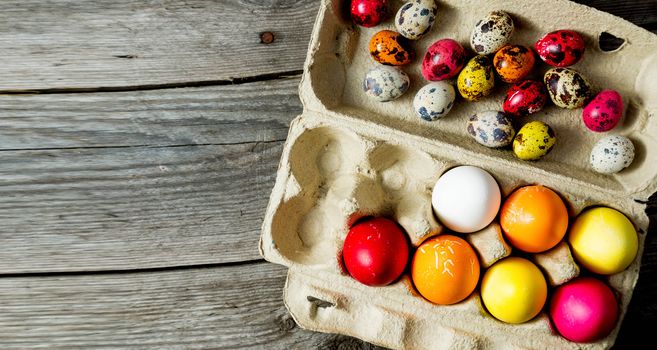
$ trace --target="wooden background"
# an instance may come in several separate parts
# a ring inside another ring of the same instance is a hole
[[[136,0],[90,1],[68,0],[2,0],[0,10],[0,349],[58,348],[65,349],[108,348],[199,349],[249,347],[274,348],[369,349],[373,346],[352,338],[309,332],[297,327],[284,308],[281,295],[287,269],[261,260],[257,247],[261,222],[290,120],[302,111],[296,92],[319,0]],[[620,348],[656,339],[656,334],[641,329],[657,322],[657,240],[653,227],[647,240],[640,280],[618,342]],[[586,0],[580,2],[603,9],[657,33],[657,0],[608,1]],[[648,213],[657,219],[657,200],[650,201]],[[265,32],[273,33],[273,43],[268,41]]]

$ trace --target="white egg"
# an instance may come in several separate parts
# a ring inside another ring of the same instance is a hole
[[[484,228],[494,220],[499,210],[501,202],[501,194],[499,186],[496,181],[488,172],[473,166],[459,166],[444,173],[438,180],[433,190],[432,203],[435,214],[442,224],[453,231],[461,233],[475,232]]]
[[[443,117],[449,113],[454,104],[456,96],[454,87],[450,84],[444,81],[437,82],[433,82],[426,85],[417,92],[413,102],[414,110],[419,117],[427,121],[434,121]]]
[[[605,174],[611,174],[619,172],[630,165],[633,162],[635,154],[635,148],[633,144],[627,137],[615,135],[605,137],[597,142],[592,149],[590,157],[590,164],[594,171]]]

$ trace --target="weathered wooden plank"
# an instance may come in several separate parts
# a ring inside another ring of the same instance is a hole
[[[118,348],[127,349],[220,349],[248,348],[282,349],[380,349],[356,339],[301,330],[290,317],[282,304],[282,290],[285,278],[285,268],[264,262],[225,267],[175,270],[161,272],[0,278],[0,347],[5,350],[46,348],[55,349]],[[636,312],[627,318],[618,341],[618,348],[635,347],[652,339],[652,335],[641,331],[641,324],[654,324],[657,318],[655,313]]]
[[[314,333],[298,329],[282,304],[282,289],[286,273],[284,268],[266,262],[229,267],[146,273],[134,273],[44,277],[0,278],[0,347],[5,350],[14,349],[86,349],[93,348],[152,349],[232,349],[244,347],[270,349],[334,349],[340,347],[371,349],[369,345],[348,337]]]
[[[0,237],[3,242],[3,252],[0,256],[0,273],[126,269],[228,262],[258,259],[257,244],[261,220],[273,182],[282,146],[291,119],[302,110],[297,94],[298,77],[236,85],[129,92],[0,96],[0,108],[4,114],[0,119]]]
[[[619,1],[597,0],[576,0],[575,2],[587,5],[623,18],[635,24],[657,33],[657,0],[627,0]],[[613,32],[613,28],[605,28],[609,30]]]
[[[141,91],[72,94],[12,95],[0,95],[0,150],[68,148],[91,147],[137,146],[143,145],[159,146],[251,142],[262,141],[285,140],[290,120],[302,111],[297,91],[299,76],[244,84]]]
[[[274,0],[250,1],[226,0],[219,1],[207,0],[137,0],[89,1],[67,0],[46,1],[38,0],[8,0],[0,2],[0,50],[2,57],[0,68],[0,90],[87,88],[138,86],[224,80],[301,70],[319,1],[315,0],[278,1]],[[261,43],[261,32],[272,32],[275,40],[269,44]]]
[[[262,218],[275,175],[282,148],[281,141],[236,144],[174,147],[141,147],[0,152],[0,240],[2,244],[0,256],[0,273],[111,270],[229,262],[259,259],[257,246]]]

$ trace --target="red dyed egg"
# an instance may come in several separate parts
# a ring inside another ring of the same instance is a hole
[[[590,342],[601,339],[609,334],[615,326],[618,316],[618,305],[613,292],[607,285],[596,279],[588,277],[582,277],[569,282],[557,288],[552,297],[550,307],[550,315],[557,331],[564,337],[575,342]]]
[[[617,91],[611,90],[603,90],[584,108],[582,116],[583,121],[587,128],[595,132],[605,132],[614,128],[619,122],[622,117],[624,106],[621,95]]]
[[[510,86],[503,104],[503,110],[507,113],[516,117],[523,117],[540,111],[545,105],[548,99],[547,91],[543,83],[533,80],[526,80]]]
[[[387,18],[387,0],[351,0],[351,18],[355,24],[365,27],[373,27],[379,24]]]
[[[559,67],[567,67],[576,64],[583,56],[585,49],[585,42],[579,33],[571,30],[559,30],[547,34],[536,42],[535,49],[541,59],[546,63],[552,66]]]
[[[351,228],[344,242],[343,255],[344,264],[349,274],[355,279],[364,284],[371,286],[382,286],[390,284],[399,278],[405,269],[409,255],[409,248],[405,233],[399,228],[395,222],[385,218],[374,218],[359,223]]]
[[[466,54],[464,49],[457,41],[450,39],[443,39],[435,42],[428,48],[422,63],[422,74],[424,78],[430,81],[438,81],[453,78],[459,74],[466,62]]]

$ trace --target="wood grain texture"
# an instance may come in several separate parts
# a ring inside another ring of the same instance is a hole
[[[0,278],[0,345],[3,350],[17,349],[92,349],[105,348],[138,349],[230,349],[243,348],[278,349],[374,349],[366,343],[343,336],[314,333],[299,329],[286,311],[281,301],[286,269],[266,262],[219,268],[209,268],[148,273],[131,273],[70,276]]]
[[[0,152],[0,214],[2,251],[0,255],[0,273],[71,271],[92,271],[219,263],[260,259],[257,247],[262,219],[282,149],[282,141],[223,145],[164,147],[142,147]]]
[[[612,14],[625,19],[654,33],[657,33],[657,0],[629,0],[619,1],[597,0],[576,0],[574,2],[586,5]],[[613,28],[608,28],[606,29],[613,33]]]
[[[244,84],[141,91],[72,94],[0,95],[0,152],[7,150],[106,147],[195,145],[202,144],[225,144],[282,140],[286,138],[290,120],[302,112],[297,90],[299,76]]]
[[[0,108],[4,114],[0,121],[0,210],[2,250],[0,257],[0,273],[9,273],[135,269],[181,265],[208,264],[260,259],[257,249],[261,223],[290,121],[302,109],[297,94],[298,77],[238,85],[114,93],[19,95],[0,96]]]
[[[113,87],[130,87],[206,81],[229,81],[235,78],[252,77],[301,69],[319,2],[315,0],[278,1],[274,0],[243,1],[237,0],[137,0],[90,1],[66,0],[47,1],[39,0],[5,0],[0,5],[0,51],[3,63],[0,67],[0,91]],[[274,41],[269,44],[261,43],[260,32],[274,33]]]

